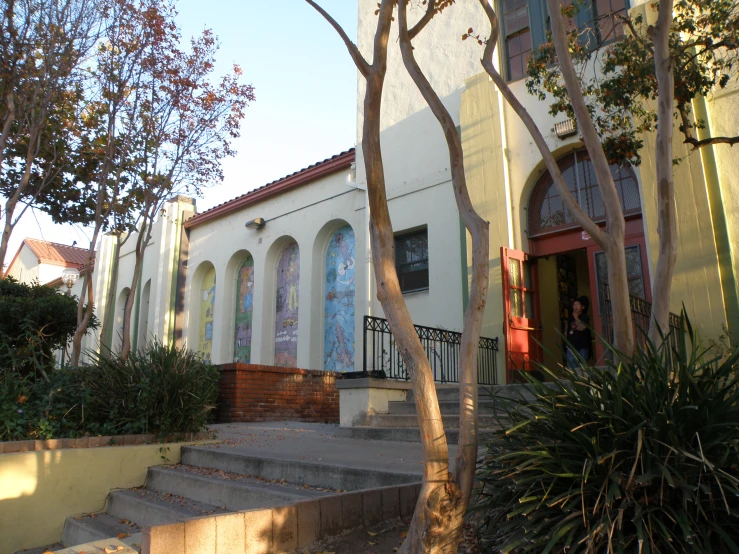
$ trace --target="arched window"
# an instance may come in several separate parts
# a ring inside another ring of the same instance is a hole
[[[298,243],[292,242],[283,249],[277,265],[276,284],[275,352],[275,365],[283,367],[297,367],[297,350],[299,303],[298,292],[300,265]]]
[[[247,256],[239,269],[236,286],[235,328],[234,345],[234,362],[250,363],[251,357],[251,348],[254,282],[254,261],[251,255]]]
[[[529,238],[553,232],[580,227],[565,207],[564,203],[555,186],[549,171],[546,171],[536,183],[529,202],[528,217],[529,225],[528,230]],[[580,206],[596,223],[605,220],[604,208],[593,165],[586,150],[579,150],[566,155],[558,160],[558,165],[568,187]],[[638,184],[633,169],[629,166],[610,165],[625,217],[641,213],[641,208]]]
[[[332,236],[326,252],[326,291],[324,307],[324,369],[339,372],[354,371],[354,350],[355,286],[355,235],[351,226],[346,225],[335,232]]]
[[[200,306],[199,304],[200,314],[199,343],[198,349],[206,363],[212,363],[213,332],[214,320],[214,306],[216,294],[216,275],[215,268],[211,267],[207,271],[203,277],[201,287]]]

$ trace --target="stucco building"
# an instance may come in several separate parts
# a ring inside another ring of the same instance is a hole
[[[199,214],[191,199],[179,197],[167,204],[148,247],[138,290],[128,291],[133,269],[133,241],[123,248],[118,276],[109,274],[115,241],[106,235],[99,244],[94,280],[98,313],[118,321],[108,337],[88,337],[90,347],[100,340],[116,349],[126,295],[136,294],[133,337],[136,346],[154,335],[165,341],[182,341],[216,364],[243,362],[344,372],[389,365],[393,357],[392,343],[377,344],[378,335],[365,329],[365,317],[384,317],[376,295],[370,250],[364,162],[360,148],[349,150]],[[490,287],[482,335],[498,339],[494,380],[502,384],[527,358],[543,359],[538,341],[555,354],[544,362],[561,363],[560,330],[573,296],[586,295],[591,299],[591,316],[595,330],[608,329],[608,307],[605,297],[605,258],[596,244],[567,215],[532,139],[479,65],[481,47],[474,41],[459,41],[468,27],[486,28],[484,15],[475,1],[453,5],[415,40],[417,59],[457,123],[462,137],[468,184],[476,208],[490,223]],[[396,236],[396,261],[408,307],[416,324],[440,331],[460,331],[467,294],[470,259],[469,241],[457,212],[449,172],[448,156],[441,129],[402,66],[393,30],[382,117],[382,138],[390,211]],[[727,330],[739,337],[737,282],[739,247],[739,197],[732,192],[739,170],[739,159],[728,146],[718,145],[690,154],[676,169],[679,251],[673,286],[673,313],[684,304],[693,324],[707,340],[716,340]],[[496,59],[510,86],[536,120],[581,206],[598,221],[604,211],[591,166],[577,133],[555,133],[556,121],[548,113],[548,105],[527,93],[521,70],[529,51],[544,39],[545,5],[538,0],[508,0],[500,5],[505,23]],[[626,243],[630,288],[636,310],[648,309],[658,244],[653,136],[648,136],[641,167],[613,167],[627,221]],[[735,83],[710,98],[696,101],[694,108],[715,134],[732,134],[739,130],[739,89]],[[360,0],[357,45],[369,53],[375,29],[374,1]],[[592,15],[604,16],[629,9],[647,13],[641,0],[592,1]],[[358,141],[361,137],[364,81],[358,77]],[[106,306],[109,287],[115,288],[116,305]],[[688,153],[676,133],[676,152]]]

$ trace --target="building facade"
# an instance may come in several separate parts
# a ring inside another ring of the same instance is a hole
[[[364,317],[383,317],[376,293],[369,241],[366,187],[361,147],[337,155],[200,214],[191,200],[179,197],[167,204],[147,250],[134,308],[133,342],[139,346],[151,337],[184,343],[215,364],[238,362],[338,371],[360,371],[368,365]],[[555,189],[531,137],[480,67],[481,45],[459,38],[469,27],[486,28],[485,17],[475,1],[452,5],[415,40],[417,59],[456,122],[462,137],[468,185],[476,208],[490,223],[490,283],[482,336],[499,338],[496,381],[502,383],[526,360],[562,363],[560,331],[574,297],[585,295],[591,299],[590,314],[596,331],[607,328],[605,257],[595,243],[572,221]],[[396,237],[396,261],[406,302],[416,325],[461,332],[471,259],[470,244],[456,208],[449,172],[449,159],[441,129],[402,66],[394,28],[391,38],[381,132],[390,212]],[[728,146],[718,145],[689,155],[676,133],[676,151],[687,155],[676,171],[679,242],[672,311],[685,306],[693,324],[706,340],[718,340],[727,330],[739,337],[737,282],[739,247],[739,198],[734,192],[739,163]],[[527,93],[521,71],[529,50],[543,40],[544,4],[538,0],[501,2],[505,22],[496,60],[512,89],[537,122],[581,206],[598,222],[604,211],[589,159],[577,134],[557,135],[548,104]],[[641,167],[612,167],[627,220],[626,242],[630,289],[635,305],[648,305],[658,244],[653,136],[647,136]],[[108,337],[88,337],[90,347],[99,341],[115,349],[132,276],[134,239],[123,247],[118,275],[111,275],[115,238],[104,237],[98,249],[94,280],[97,312],[116,321]],[[736,83],[694,106],[715,135],[739,130],[739,90]],[[374,1],[359,0],[358,47],[369,54],[375,29]],[[592,11],[600,16],[629,9],[652,16],[641,1],[593,2]],[[360,142],[364,83],[358,78],[357,116]],[[106,305],[110,289],[115,289],[115,305]],[[384,345],[371,356],[389,355]]]

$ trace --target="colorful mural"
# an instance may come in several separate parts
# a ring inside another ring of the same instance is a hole
[[[214,313],[214,307],[216,292],[216,274],[215,269],[211,267],[205,274],[202,281],[201,290],[202,291],[200,313],[199,351],[206,362],[210,363],[212,359],[213,333]]]
[[[327,250],[326,261],[326,289],[324,323],[324,369],[341,372],[354,370],[355,273],[355,235],[351,227],[347,225],[339,229],[332,237]]]
[[[278,262],[276,280],[276,298],[275,365],[285,367],[297,367],[298,321],[298,307],[299,299],[298,295],[300,260],[299,255],[299,246],[294,242],[284,248]]]
[[[250,363],[251,355],[252,322],[253,306],[254,278],[254,261],[251,255],[248,255],[241,266],[238,273],[236,288],[235,326],[234,349],[234,362],[246,363]]]

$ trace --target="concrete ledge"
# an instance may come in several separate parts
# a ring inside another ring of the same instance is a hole
[[[385,521],[400,518],[408,518],[412,516],[422,483],[405,485],[370,489],[324,497],[319,500],[308,500],[286,506],[246,511],[194,519],[166,525],[144,527],[141,554],[219,554],[223,552],[217,545],[228,545],[229,552],[245,552],[251,554],[274,554],[293,551],[312,551],[311,546],[318,541],[362,526],[369,527]]]
[[[177,443],[88,448],[66,448],[54,450],[7,453],[0,456],[0,553],[4,554],[57,542],[61,539],[65,520],[69,516],[98,511],[104,508],[107,495],[113,489],[143,486],[148,468],[155,465],[179,463],[181,448],[185,443]]]
[[[362,378],[357,379],[341,379],[336,381],[336,388],[340,390],[355,389],[364,389],[371,388],[378,389],[401,390],[409,390],[413,387],[410,381],[402,381],[390,379]]]
[[[115,446],[168,443],[188,441],[200,441],[212,438],[213,432],[204,431],[197,433],[181,433],[159,438],[153,434],[101,436],[75,438],[39,440],[7,441],[0,441],[0,454],[10,453],[69,449],[92,448],[110,446]]]

